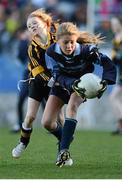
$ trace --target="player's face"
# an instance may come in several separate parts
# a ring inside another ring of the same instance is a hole
[[[32,17],[28,19],[27,23],[27,27],[29,31],[32,35],[40,35],[41,33],[41,35],[45,32],[46,28],[47,27],[45,22],[43,22],[40,18],[36,17]]]
[[[58,42],[63,53],[67,55],[71,55],[74,51],[76,46],[77,38],[77,36],[75,35],[63,35],[58,41]]]

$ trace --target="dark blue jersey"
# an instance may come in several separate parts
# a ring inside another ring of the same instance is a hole
[[[53,77],[57,79],[56,80],[60,78],[60,76],[64,76],[65,80],[68,78],[74,80],[79,78],[83,75],[87,73],[90,73],[94,71],[94,65],[97,64],[98,64],[103,67],[103,70],[102,79],[108,81],[108,84],[114,84],[116,81],[116,70],[115,66],[109,57],[99,52],[98,51],[97,47],[93,45],[82,45],[78,43],[76,43],[76,47],[74,52],[72,56],[65,56],[62,52],[60,48],[58,43],[54,43],[47,49],[45,57],[46,57],[46,63],[47,67],[51,72]]]

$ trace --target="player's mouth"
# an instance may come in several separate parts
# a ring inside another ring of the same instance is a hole
[[[66,54],[72,54],[72,50],[65,50]]]

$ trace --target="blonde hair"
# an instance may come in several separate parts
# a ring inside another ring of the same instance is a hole
[[[77,27],[77,26],[70,22],[63,22],[65,23],[61,23],[58,28],[57,30],[56,37],[58,41],[63,35],[76,35],[78,38],[80,34],[79,35],[79,31]]]
[[[104,41],[105,37],[101,37],[101,34],[94,35],[87,32],[83,32],[85,31],[81,32],[80,33],[80,37],[79,35],[78,42],[81,43],[86,43],[87,44],[92,43],[98,45],[96,44],[104,43]]]
[[[104,43],[103,42],[104,37],[101,37],[100,34],[96,35],[93,35],[85,31],[81,32],[77,27],[76,25],[71,22],[63,22],[65,23],[61,23],[58,28],[57,30],[56,37],[58,41],[63,35],[76,35],[77,37],[77,42],[82,44],[83,43],[87,43],[85,44],[92,43],[96,44],[100,43]]]
[[[52,22],[52,18],[50,14],[46,13],[46,12],[43,8],[39,8],[41,9],[38,9],[32,12],[28,17],[28,18],[33,17],[37,17],[41,18],[44,22],[48,21]]]

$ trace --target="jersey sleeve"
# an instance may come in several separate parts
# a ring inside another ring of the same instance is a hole
[[[86,46],[86,53],[88,57],[88,60],[91,61],[93,62],[91,63],[97,64],[101,66],[102,66],[103,69],[102,80],[107,80],[108,84],[113,85],[111,84],[115,84],[116,80],[116,68],[114,64],[110,58],[106,55],[100,52],[98,48],[96,47],[98,46],[93,45],[90,45]]]
[[[36,48],[34,45],[30,44],[30,46],[28,48],[28,52],[30,63],[29,61],[30,71],[33,78],[34,76],[34,78],[38,76],[40,76],[43,80],[47,81],[50,77],[50,75],[49,71],[47,71],[45,63],[44,54],[46,52],[42,51],[42,54],[43,52],[42,56],[39,56],[39,50],[37,49]],[[42,62],[42,59],[44,63],[40,63]]]
[[[48,68],[51,73],[51,74],[55,79],[59,74],[59,69],[58,65],[54,59],[48,55],[47,54],[46,52],[45,55],[45,59],[47,68],[47,70]]]
[[[106,55],[101,53],[100,56],[101,66],[103,67],[103,71],[102,78],[103,80],[107,80],[108,84],[110,84],[111,85],[116,83],[116,76],[117,74],[115,65],[110,58]]]

